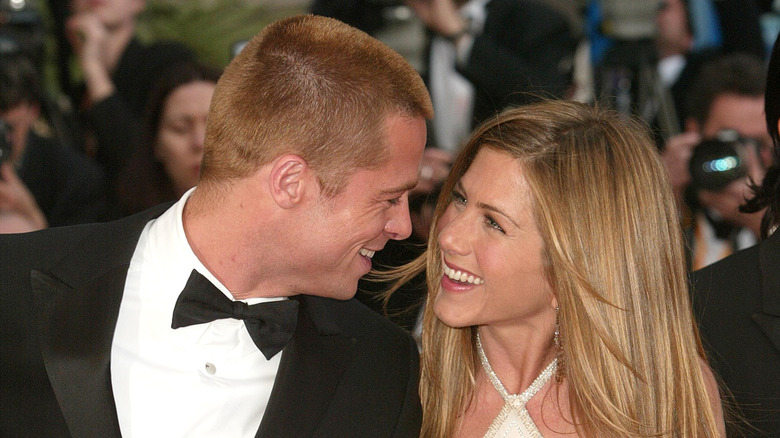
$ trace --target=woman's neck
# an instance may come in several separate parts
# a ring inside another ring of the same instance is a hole
[[[497,327],[489,325],[481,326],[479,332],[483,349],[493,371],[506,389],[511,394],[517,394],[522,392],[531,385],[538,376],[550,363],[556,356],[556,349],[553,341],[554,321],[546,322],[535,326],[511,327]]]

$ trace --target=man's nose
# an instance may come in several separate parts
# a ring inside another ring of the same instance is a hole
[[[392,213],[385,227],[385,231],[389,234],[391,239],[396,240],[403,240],[411,236],[412,228],[409,210],[408,199],[405,197],[399,204],[391,209]]]

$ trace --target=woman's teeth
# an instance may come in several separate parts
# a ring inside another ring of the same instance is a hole
[[[444,266],[444,274],[451,279],[455,281],[479,285],[483,284],[485,282],[480,278],[461,271],[452,269],[445,265]]]
[[[360,249],[359,253],[364,256],[370,258],[374,257],[375,251],[364,249]]]

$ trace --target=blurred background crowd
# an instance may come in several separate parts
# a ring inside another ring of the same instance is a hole
[[[221,70],[246,41],[267,23],[286,15],[308,12],[336,17],[379,38],[408,58],[428,83],[437,113],[429,128],[429,146],[418,195],[412,200],[418,241],[426,236],[426,200],[447,172],[450,160],[472,128],[504,107],[547,98],[563,98],[609,106],[622,113],[640,117],[652,127],[681,206],[681,218],[689,235],[691,268],[703,267],[758,240],[761,214],[738,212],[750,180],[759,183],[772,160],[771,142],[762,124],[765,61],[780,27],[780,2],[749,0],[655,0],[639,2],[624,0],[345,0],[286,1],[0,0],[0,108],[4,142],[0,210],[4,232],[113,219],[176,198],[196,183],[209,99]],[[390,258],[407,258],[418,252],[405,246]]]

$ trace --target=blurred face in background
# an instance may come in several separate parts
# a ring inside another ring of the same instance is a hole
[[[144,10],[145,6],[145,0],[71,0],[70,5],[70,9],[73,14],[91,13],[96,14],[102,24],[108,28],[118,27],[123,24],[134,21],[136,16]]]
[[[687,15],[685,6],[682,0],[662,0],[656,19],[657,32],[656,37],[656,45],[659,52],[659,56],[663,58],[674,55],[687,53],[691,49],[693,42],[693,37]]]
[[[773,143],[767,131],[764,113],[764,95],[752,96],[747,96],[727,93],[719,96],[712,102],[707,120],[701,128],[702,137],[709,138],[716,136],[719,131],[726,129],[732,129],[738,132],[740,136],[756,140],[757,149],[759,173],[755,173],[757,169],[752,169],[751,175],[758,183],[763,177],[763,168],[769,167],[773,161],[772,151]]]
[[[197,184],[203,155],[203,144],[205,136],[206,119],[210,103],[216,84],[211,82],[203,81],[197,81],[182,85],[169,94],[165,102],[161,117],[155,148],[155,156],[162,164],[173,186],[175,192],[178,197]]]

